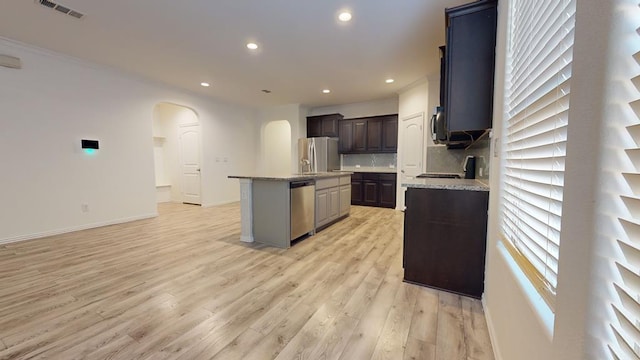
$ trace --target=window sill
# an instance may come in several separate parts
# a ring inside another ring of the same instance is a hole
[[[525,296],[529,301],[530,306],[532,307],[537,318],[544,329],[550,341],[553,341],[553,333],[555,317],[554,313],[542,297],[531,283],[525,274],[520,268],[507,249],[501,240],[497,242],[497,247],[500,253],[513,274],[516,281],[519,285]]]

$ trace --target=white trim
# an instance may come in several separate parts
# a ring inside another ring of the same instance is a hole
[[[106,226],[141,220],[157,217],[159,213],[155,212],[154,213],[117,219],[108,221],[93,223],[66,228],[53,230],[37,233],[23,235],[1,239],[0,240],[0,244],[6,244],[29,240],[52,236],[67,233],[84,230]]]
[[[483,296],[481,300],[484,311],[485,320],[487,325],[488,330],[491,344],[495,360],[502,360],[503,358],[499,348],[497,345],[497,341],[498,337],[494,328],[491,315],[490,314],[490,310],[488,306],[486,301],[486,297]]]
[[[203,204],[202,203],[201,207],[206,208],[224,205],[235,203],[239,203],[241,201],[239,200],[231,200],[227,201],[224,201],[211,203]]]
[[[500,239],[497,244],[498,251],[507,266],[511,270],[510,272],[522,293],[539,323],[548,341],[553,344],[555,320],[555,315],[549,306],[511,255]]]
[[[424,116],[425,112],[423,111],[421,112],[416,113],[409,115],[408,115],[402,118],[401,121],[407,121],[418,117],[422,117],[422,118],[424,122]],[[424,123],[423,124],[424,126]]]
[[[179,128],[195,126],[200,126],[200,123],[198,122],[191,122],[187,123],[183,123],[178,125]],[[177,105],[175,106],[180,106],[188,109],[193,111],[193,110],[185,106],[181,105]]]

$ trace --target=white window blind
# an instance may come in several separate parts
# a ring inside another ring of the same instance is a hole
[[[556,289],[562,208],[570,86],[576,4],[575,0],[512,0],[510,4],[505,85],[505,117],[502,155],[503,159],[501,201],[501,229],[506,247],[549,306],[553,309]]]
[[[621,194],[621,198],[629,212],[618,218],[624,231],[618,242],[623,257],[615,262],[620,276],[613,284],[619,299],[612,305],[618,322],[610,324],[618,344],[609,347],[615,359],[640,359],[640,198],[640,42],[639,38],[635,43],[634,62],[624,62],[631,67],[624,70],[630,74],[637,74],[630,80],[635,87],[630,98],[635,100],[630,102],[631,109],[630,124],[627,129],[636,145],[625,150],[626,154],[631,161],[634,171],[622,174],[629,187],[629,194]],[[640,11],[635,8],[636,31],[634,35],[640,37]]]

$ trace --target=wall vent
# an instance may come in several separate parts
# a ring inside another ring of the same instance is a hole
[[[80,19],[85,15],[81,13],[59,4],[48,0],[35,0],[35,2],[40,4],[48,8],[56,10],[60,12],[78,19]]]

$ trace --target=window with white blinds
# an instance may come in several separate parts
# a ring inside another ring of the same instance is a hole
[[[618,301],[613,304],[613,309],[618,321],[610,324],[618,344],[608,346],[616,359],[640,359],[640,353],[640,193],[640,10],[635,8],[636,34],[630,35],[639,37],[635,42],[631,42],[635,47],[634,61],[624,63],[629,64],[630,68],[624,70],[630,74],[636,74],[630,81],[635,88],[630,95],[630,124],[626,129],[636,145],[624,150],[630,160],[633,171],[621,173],[628,184],[629,193],[620,195],[628,211],[618,219],[624,231],[617,243],[624,257],[616,260],[616,266],[620,276],[613,284],[618,296]]]
[[[500,205],[501,229],[505,244],[510,253],[553,311],[556,291],[562,208],[567,132],[576,0],[512,0],[510,4],[505,82],[505,112],[503,128],[502,165],[502,184]]]

